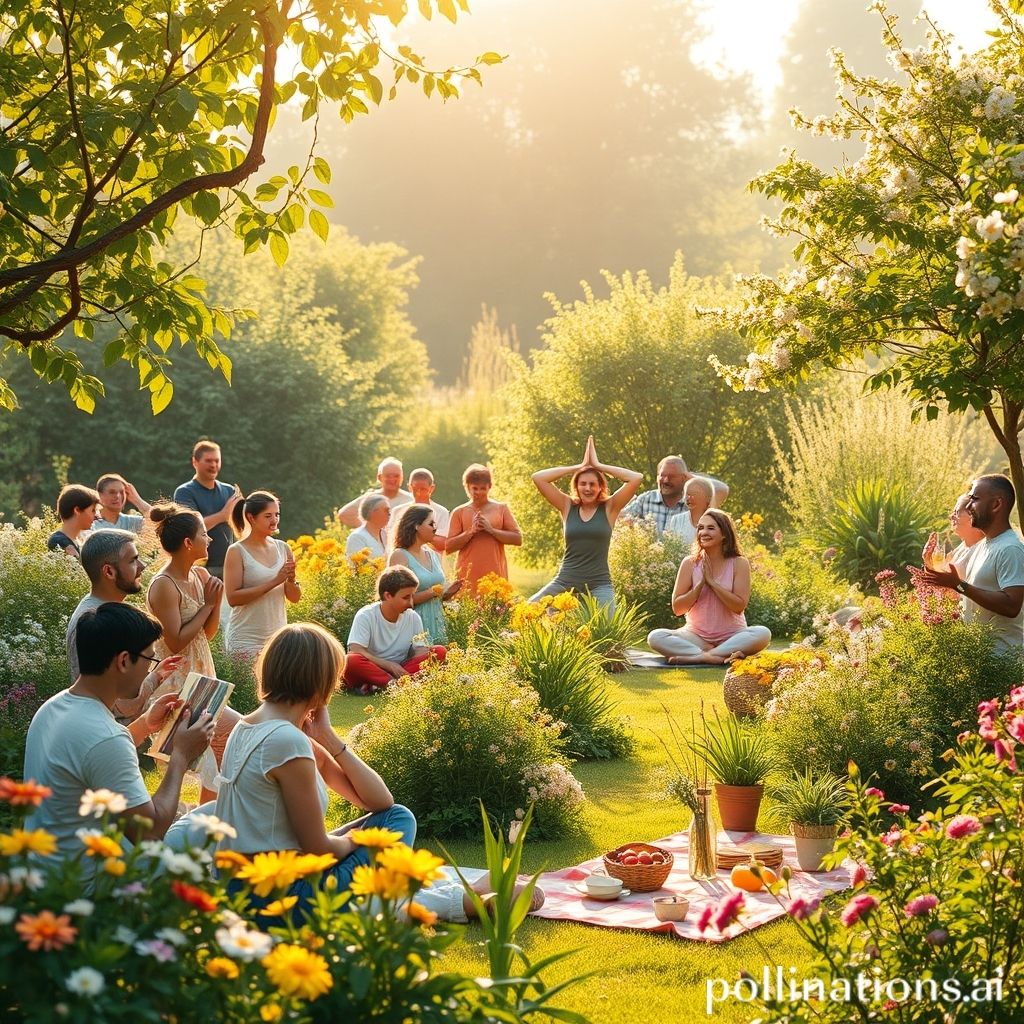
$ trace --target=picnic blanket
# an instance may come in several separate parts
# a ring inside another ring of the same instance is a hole
[[[626,652],[626,658],[630,666],[635,668],[656,669],[662,670],[671,669],[716,668],[723,670],[728,666],[719,663],[668,664],[663,656],[648,650],[636,648],[628,648]]]
[[[602,858],[598,857],[576,866],[542,874],[539,881],[547,896],[545,904],[532,917],[575,921],[604,927],[670,933],[682,938],[719,943],[735,937],[744,931],[744,927],[755,928],[783,916],[785,911],[770,893],[745,893],[745,910],[739,923],[731,925],[723,934],[711,926],[702,935],[695,926],[703,908],[734,891],[728,880],[728,872],[720,871],[715,879],[704,882],[691,881],[687,873],[687,832],[680,832],[657,841],[655,845],[674,853],[675,859],[672,870],[662,889],[646,893],[636,893],[613,902],[602,902],[580,892],[578,886],[587,875],[602,867]],[[756,839],[768,840],[783,847],[784,861],[793,871],[790,886],[791,895],[815,899],[850,887],[852,866],[847,864],[828,872],[806,873],[798,870],[793,837],[755,833],[719,832],[719,842],[741,843]],[[655,916],[652,904],[653,895],[685,895],[690,901],[689,913],[683,922],[661,922]]]

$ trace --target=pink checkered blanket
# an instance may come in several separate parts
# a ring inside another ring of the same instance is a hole
[[[601,856],[576,866],[542,874],[539,881],[547,896],[544,906],[531,916],[540,918],[577,921],[605,927],[671,933],[682,938],[716,943],[726,941],[742,933],[744,924],[750,928],[758,927],[785,915],[783,907],[768,893],[746,893],[742,924],[733,924],[721,935],[711,926],[701,935],[695,924],[707,903],[716,903],[733,890],[726,871],[720,871],[716,878],[705,882],[693,882],[687,875],[687,833],[681,832],[654,842],[675,855],[673,868],[662,889],[646,893],[634,893],[613,902],[601,902],[582,893],[579,887],[586,876],[603,867]],[[718,840],[739,843],[757,839],[769,840],[783,847],[784,861],[793,871],[790,886],[791,895],[812,899],[851,887],[851,864],[827,872],[807,873],[798,870],[793,837],[755,833],[721,832]],[[689,912],[683,922],[661,922],[653,913],[652,896],[683,895],[690,900]]]

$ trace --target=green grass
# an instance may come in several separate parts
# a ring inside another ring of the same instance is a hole
[[[720,946],[645,933],[620,931],[565,922],[529,919],[519,933],[519,940],[533,960],[561,950],[578,949],[580,953],[546,973],[549,984],[599,967],[602,973],[563,993],[558,1004],[586,1014],[596,1024],[647,1024],[650,1020],[687,1021],[705,1018],[705,981],[712,976],[734,981],[741,969],[759,976],[766,958],[754,937],[745,936]],[[722,670],[634,671],[609,677],[609,686],[637,740],[634,757],[624,761],[575,764],[574,769],[588,798],[577,834],[558,842],[526,841],[524,870],[553,869],[571,865],[632,840],[654,840],[688,826],[689,813],[663,795],[667,757],[651,730],[666,734],[663,705],[670,709],[677,723],[688,730],[692,714],[699,717],[702,702],[722,708]],[[772,952],[771,963],[800,968],[809,958],[792,924],[781,922],[757,930],[757,939]],[[487,973],[479,929],[469,927],[465,939],[446,954],[445,966],[478,975]],[[364,707],[372,700],[341,694],[331,704],[332,721],[342,734],[365,717]],[[483,843],[462,841],[445,844],[457,863],[475,867],[483,863]],[[719,1006],[714,1019],[729,1022],[747,1021],[756,1015],[749,1007],[733,1003]],[[759,819],[762,829],[771,826],[770,807]],[[439,845],[425,836],[422,844],[443,854]]]

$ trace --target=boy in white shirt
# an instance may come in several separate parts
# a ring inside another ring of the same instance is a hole
[[[356,612],[349,634],[344,678],[345,688],[365,696],[386,687],[396,679],[417,672],[426,660],[432,656],[443,662],[446,651],[442,645],[429,646],[421,617],[413,608],[413,596],[420,583],[410,568],[395,565],[384,572],[378,580],[379,601]]]

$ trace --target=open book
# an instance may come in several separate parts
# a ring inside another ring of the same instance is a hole
[[[169,715],[152,742],[149,753],[155,759],[168,761],[172,750],[175,736],[179,727],[187,728],[197,720],[203,711],[208,711],[215,721],[224,709],[234,688],[235,684],[195,672],[190,672],[179,694],[182,704]],[[187,704],[189,712],[184,714]]]

